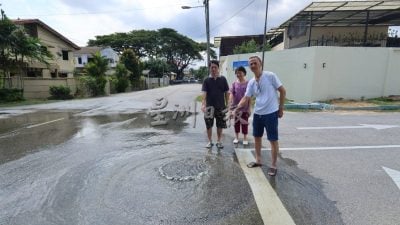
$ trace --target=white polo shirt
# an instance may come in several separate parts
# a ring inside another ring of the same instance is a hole
[[[252,97],[254,96],[256,99],[255,104],[254,113],[260,115],[264,115],[272,113],[279,109],[279,102],[277,90],[282,84],[281,82],[275,73],[268,71],[263,71],[263,72],[258,82],[253,77],[248,83],[247,88],[245,96]]]

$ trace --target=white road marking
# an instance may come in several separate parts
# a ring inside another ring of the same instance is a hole
[[[382,166],[382,167],[389,176],[392,179],[399,189],[400,189],[400,171],[395,170],[385,167]]]
[[[26,127],[27,129],[28,127],[28,129],[37,127],[48,124],[63,120],[66,118],[61,118],[54,120],[45,122],[43,123],[32,125]]]
[[[248,168],[247,165],[250,162],[255,160],[254,157],[249,149],[236,149],[235,150],[238,160],[253,193],[255,200],[264,223],[264,224],[283,225],[296,225],[279,198],[275,191],[270,184],[264,174],[261,168]]]
[[[376,145],[374,146],[343,146],[325,147],[295,147],[279,148],[280,151],[287,151],[306,150],[334,150],[353,149],[373,149],[392,148],[399,148],[400,151],[400,145]],[[268,151],[271,149],[267,148],[263,148],[262,151]]]
[[[361,124],[358,126],[337,126],[319,127],[299,127],[296,129],[301,130],[314,130],[333,129],[358,129],[371,128],[379,130],[393,128],[398,127],[400,126],[394,125],[389,125],[371,124]]]

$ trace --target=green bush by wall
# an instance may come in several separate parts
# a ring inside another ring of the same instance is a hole
[[[24,100],[23,95],[23,89],[11,89],[1,88],[0,91],[0,103],[9,102],[21,101]]]

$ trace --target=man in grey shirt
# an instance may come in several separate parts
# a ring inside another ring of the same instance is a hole
[[[270,142],[271,148],[272,165],[268,170],[268,175],[275,176],[277,172],[277,156],[279,151],[278,134],[278,118],[283,117],[283,109],[286,93],[286,91],[281,82],[274,72],[262,71],[261,59],[257,56],[253,56],[249,58],[250,68],[255,75],[256,76],[249,81],[245,95],[240,102],[235,110],[235,111],[246,105],[250,101],[251,97],[256,97],[253,118],[253,134],[255,141],[256,162],[252,162],[247,165],[250,168],[261,166],[261,155],[262,137],[265,129],[267,134],[267,138]],[[279,92],[279,97],[277,93],[277,92]]]

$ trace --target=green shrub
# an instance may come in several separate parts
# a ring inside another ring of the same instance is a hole
[[[129,80],[124,78],[120,78],[122,79],[118,79],[115,87],[118,94],[119,93],[125,92],[126,89],[129,85]]]
[[[95,96],[104,95],[105,93],[104,89],[107,82],[106,78],[103,76],[97,77],[87,76],[83,76],[79,78],[91,94],[90,95],[94,97]]]
[[[60,100],[72,99],[73,97],[70,93],[71,91],[69,87],[64,86],[60,85],[61,86],[50,86],[49,90],[51,97],[49,97],[49,99]]]
[[[0,103],[7,102],[21,101],[24,100],[23,95],[23,89],[9,89],[3,88],[1,89],[0,90]]]

